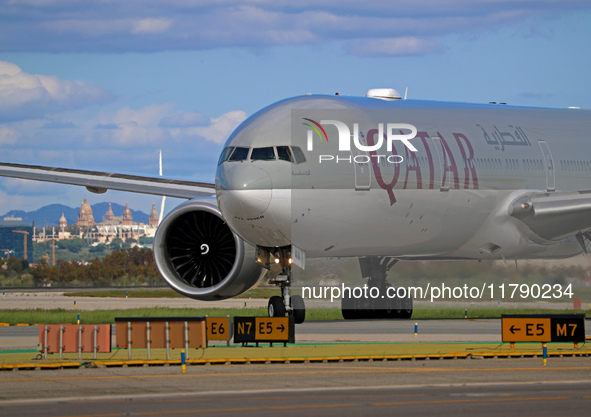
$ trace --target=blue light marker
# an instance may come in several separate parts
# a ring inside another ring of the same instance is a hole
[[[543,366],[546,366],[547,364],[547,348],[546,343],[542,343],[543,349]]]

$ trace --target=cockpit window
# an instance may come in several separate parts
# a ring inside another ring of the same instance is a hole
[[[296,164],[298,164],[306,162],[306,159],[304,154],[300,147],[292,146],[292,148],[295,159]]]
[[[250,160],[275,160],[275,152],[273,147],[263,147],[261,148],[253,148]]]
[[[234,149],[234,147],[229,147],[225,148],[220,156],[220,158],[218,162],[218,165],[226,161],[231,154]]]
[[[291,148],[288,146],[280,146],[274,147],[263,147],[250,149],[246,147],[228,147],[223,150],[218,161],[218,165],[227,161],[242,161],[246,160],[259,161],[280,160],[298,164],[306,162],[306,158],[300,147],[292,146]]]
[[[278,159],[290,162],[293,162],[293,160],[291,152],[288,146],[277,146],[277,151]]]
[[[229,159],[229,161],[242,161],[247,159],[250,148],[240,147],[236,147]]]

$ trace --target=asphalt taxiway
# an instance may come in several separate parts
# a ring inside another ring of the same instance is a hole
[[[587,358],[555,358],[543,367],[541,359],[511,359],[395,362],[354,362],[350,363],[217,366],[189,366],[184,374],[179,367],[104,368],[68,370],[0,372],[0,413],[3,417],[108,416],[239,415],[246,416],[284,415],[289,416],[352,415],[426,415],[449,416],[475,415],[486,416],[513,415],[551,416],[562,415],[588,415],[591,404],[591,361]]]
[[[199,361],[192,352],[193,361],[183,374],[181,367],[165,361],[121,360],[116,368],[106,361],[94,363],[85,356],[81,362],[72,357],[67,360],[75,369],[0,371],[0,413],[2,417],[112,416],[135,415],[167,416],[180,415],[234,415],[258,416],[282,414],[287,416],[352,415],[471,415],[491,416],[520,414],[542,416],[571,414],[586,415],[591,407],[591,359],[584,345],[572,354],[572,346],[551,349],[556,353],[563,348],[569,357],[552,356],[545,367],[539,353],[539,344],[530,344],[524,348],[532,358],[519,358],[520,353],[508,354],[509,347],[501,342],[501,320],[459,319],[455,320],[343,321],[306,322],[296,327],[296,345],[289,347],[212,348],[200,350],[215,359],[209,362]],[[36,354],[39,332],[38,326],[16,327],[0,327],[0,360],[11,355],[11,351],[23,351],[28,361]],[[22,295],[12,301],[29,304],[41,299]],[[215,360],[216,354],[225,355],[229,351],[235,352],[235,360]],[[72,303],[71,299],[47,298],[49,304]],[[120,351],[111,355],[108,360],[127,359],[127,353]],[[90,301],[85,299],[78,307],[90,307]],[[130,306],[137,301],[115,300]],[[291,355],[296,359],[285,364],[287,355]],[[135,351],[135,360],[145,352]],[[216,362],[236,365],[216,366]],[[158,304],[166,302],[158,300],[148,302]],[[456,352],[444,355],[442,350]],[[481,353],[488,348],[492,354]],[[252,305],[265,301],[253,300]],[[454,357],[464,359],[442,360]]]

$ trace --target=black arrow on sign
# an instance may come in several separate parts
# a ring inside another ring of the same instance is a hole
[[[518,328],[514,328],[514,325],[512,325],[509,330],[510,330],[513,335],[516,332],[514,331],[519,331],[522,329]]]
[[[276,328],[281,330],[281,332],[284,332],[285,328],[283,324],[279,327]]]

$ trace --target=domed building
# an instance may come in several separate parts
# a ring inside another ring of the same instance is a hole
[[[142,236],[153,237],[158,224],[158,215],[154,203],[150,215],[149,225],[138,222],[134,223],[133,216],[127,202],[122,216],[116,216],[112,207],[112,203],[108,203],[108,208],[100,223],[95,222],[93,212],[85,197],[79,211],[78,219],[74,225],[84,229],[80,231],[80,237],[84,236],[104,242],[110,237],[115,236],[124,239],[132,237],[137,239]],[[64,230],[67,226],[67,221],[63,215],[59,222],[61,230],[60,236],[64,234]]]
[[[59,226],[62,231],[62,233],[67,226],[68,226],[67,221],[63,212],[62,215],[60,219],[59,220]]]
[[[96,225],[93,214],[92,209],[88,203],[86,196],[79,210],[78,220],[76,221],[75,226],[80,227],[90,227]]]

